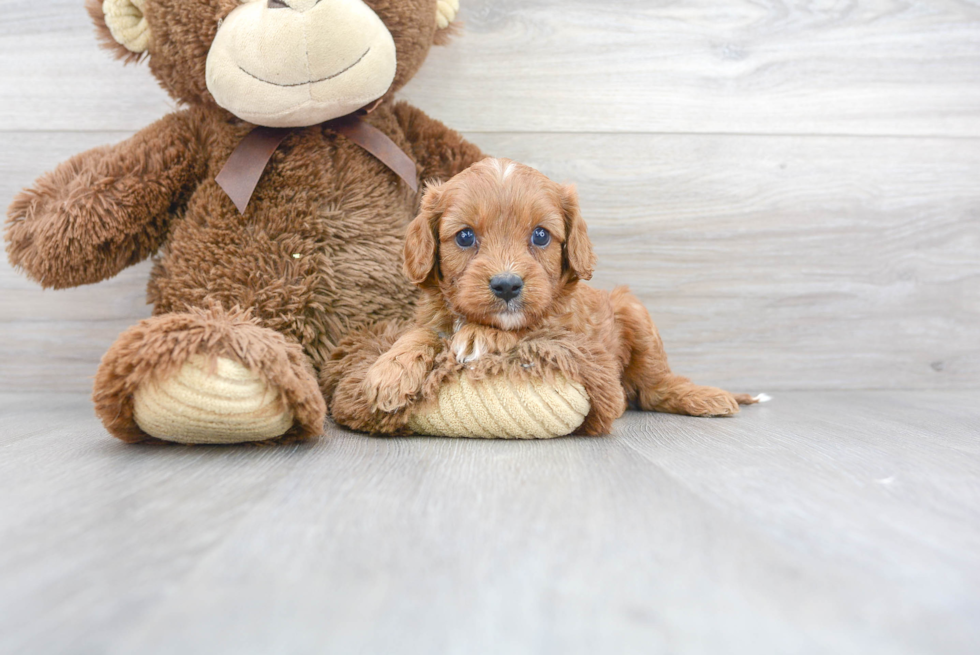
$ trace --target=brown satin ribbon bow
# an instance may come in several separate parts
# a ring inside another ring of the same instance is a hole
[[[293,130],[289,128],[256,127],[239,144],[215,179],[218,184],[229,196],[240,213],[244,214],[256,187],[272,156],[284,140]],[[323,125],[347,138],[373,155],[404,180],[416,193],[420,187],[415,162],[381,130],[362,119],[359,113],[332,120]]]

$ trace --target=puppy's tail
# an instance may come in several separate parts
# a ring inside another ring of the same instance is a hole
[[[733,394],[734,397],[739,405],[751,405],[765,403],[771,401],[772,397],[764,393],[762,393],[755,396],[748,394]]]

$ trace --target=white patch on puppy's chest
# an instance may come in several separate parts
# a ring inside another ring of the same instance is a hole
[[[478,360],[487,350],[486,346],[479,337],[475,336],[471,339],[467,338],[455,339],[452,347],[457,361],[464,364]]]

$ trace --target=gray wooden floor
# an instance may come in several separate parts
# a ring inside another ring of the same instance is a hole
[[[306,445],[274,448],[143,447],[120,444],[103,433],[85,395],[0,394],[0,653],[640,653],[977,653],[980,643],[980,392],[786,393],[731,420],[702,420],[654,414],[629,414],[611,437],[535,443],[479,442],[433,439],[384,440],[332,430],[327,437]]]

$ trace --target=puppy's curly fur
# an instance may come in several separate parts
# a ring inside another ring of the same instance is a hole
[[[532,168],[505,159],[486,159],[441,185],[428,188],[420,213],[407,230],[404,273],[423,290],[414,325],[402,331],[399,338],[368,368],[361,387],[373,411],[396,416],[422,394],[438,360],[450,356],[466,367],[515,351],[546,336],[558,350],[577,353],[589,374],[575,376],[583,383],[592,403],[591,413],[577,433],[605,434],[630,403],[640,409],[699,416],[727,416],[739,412],[739,404],[754,404],[752,397],[694,384],[670,371],[661,338],[645,307],[624,286],[609,292],[593,289],[581,281],[590,279],[596,261],[574,187],[558,185]],[[500,287],[501,276],[507,276],[509,287]]]

